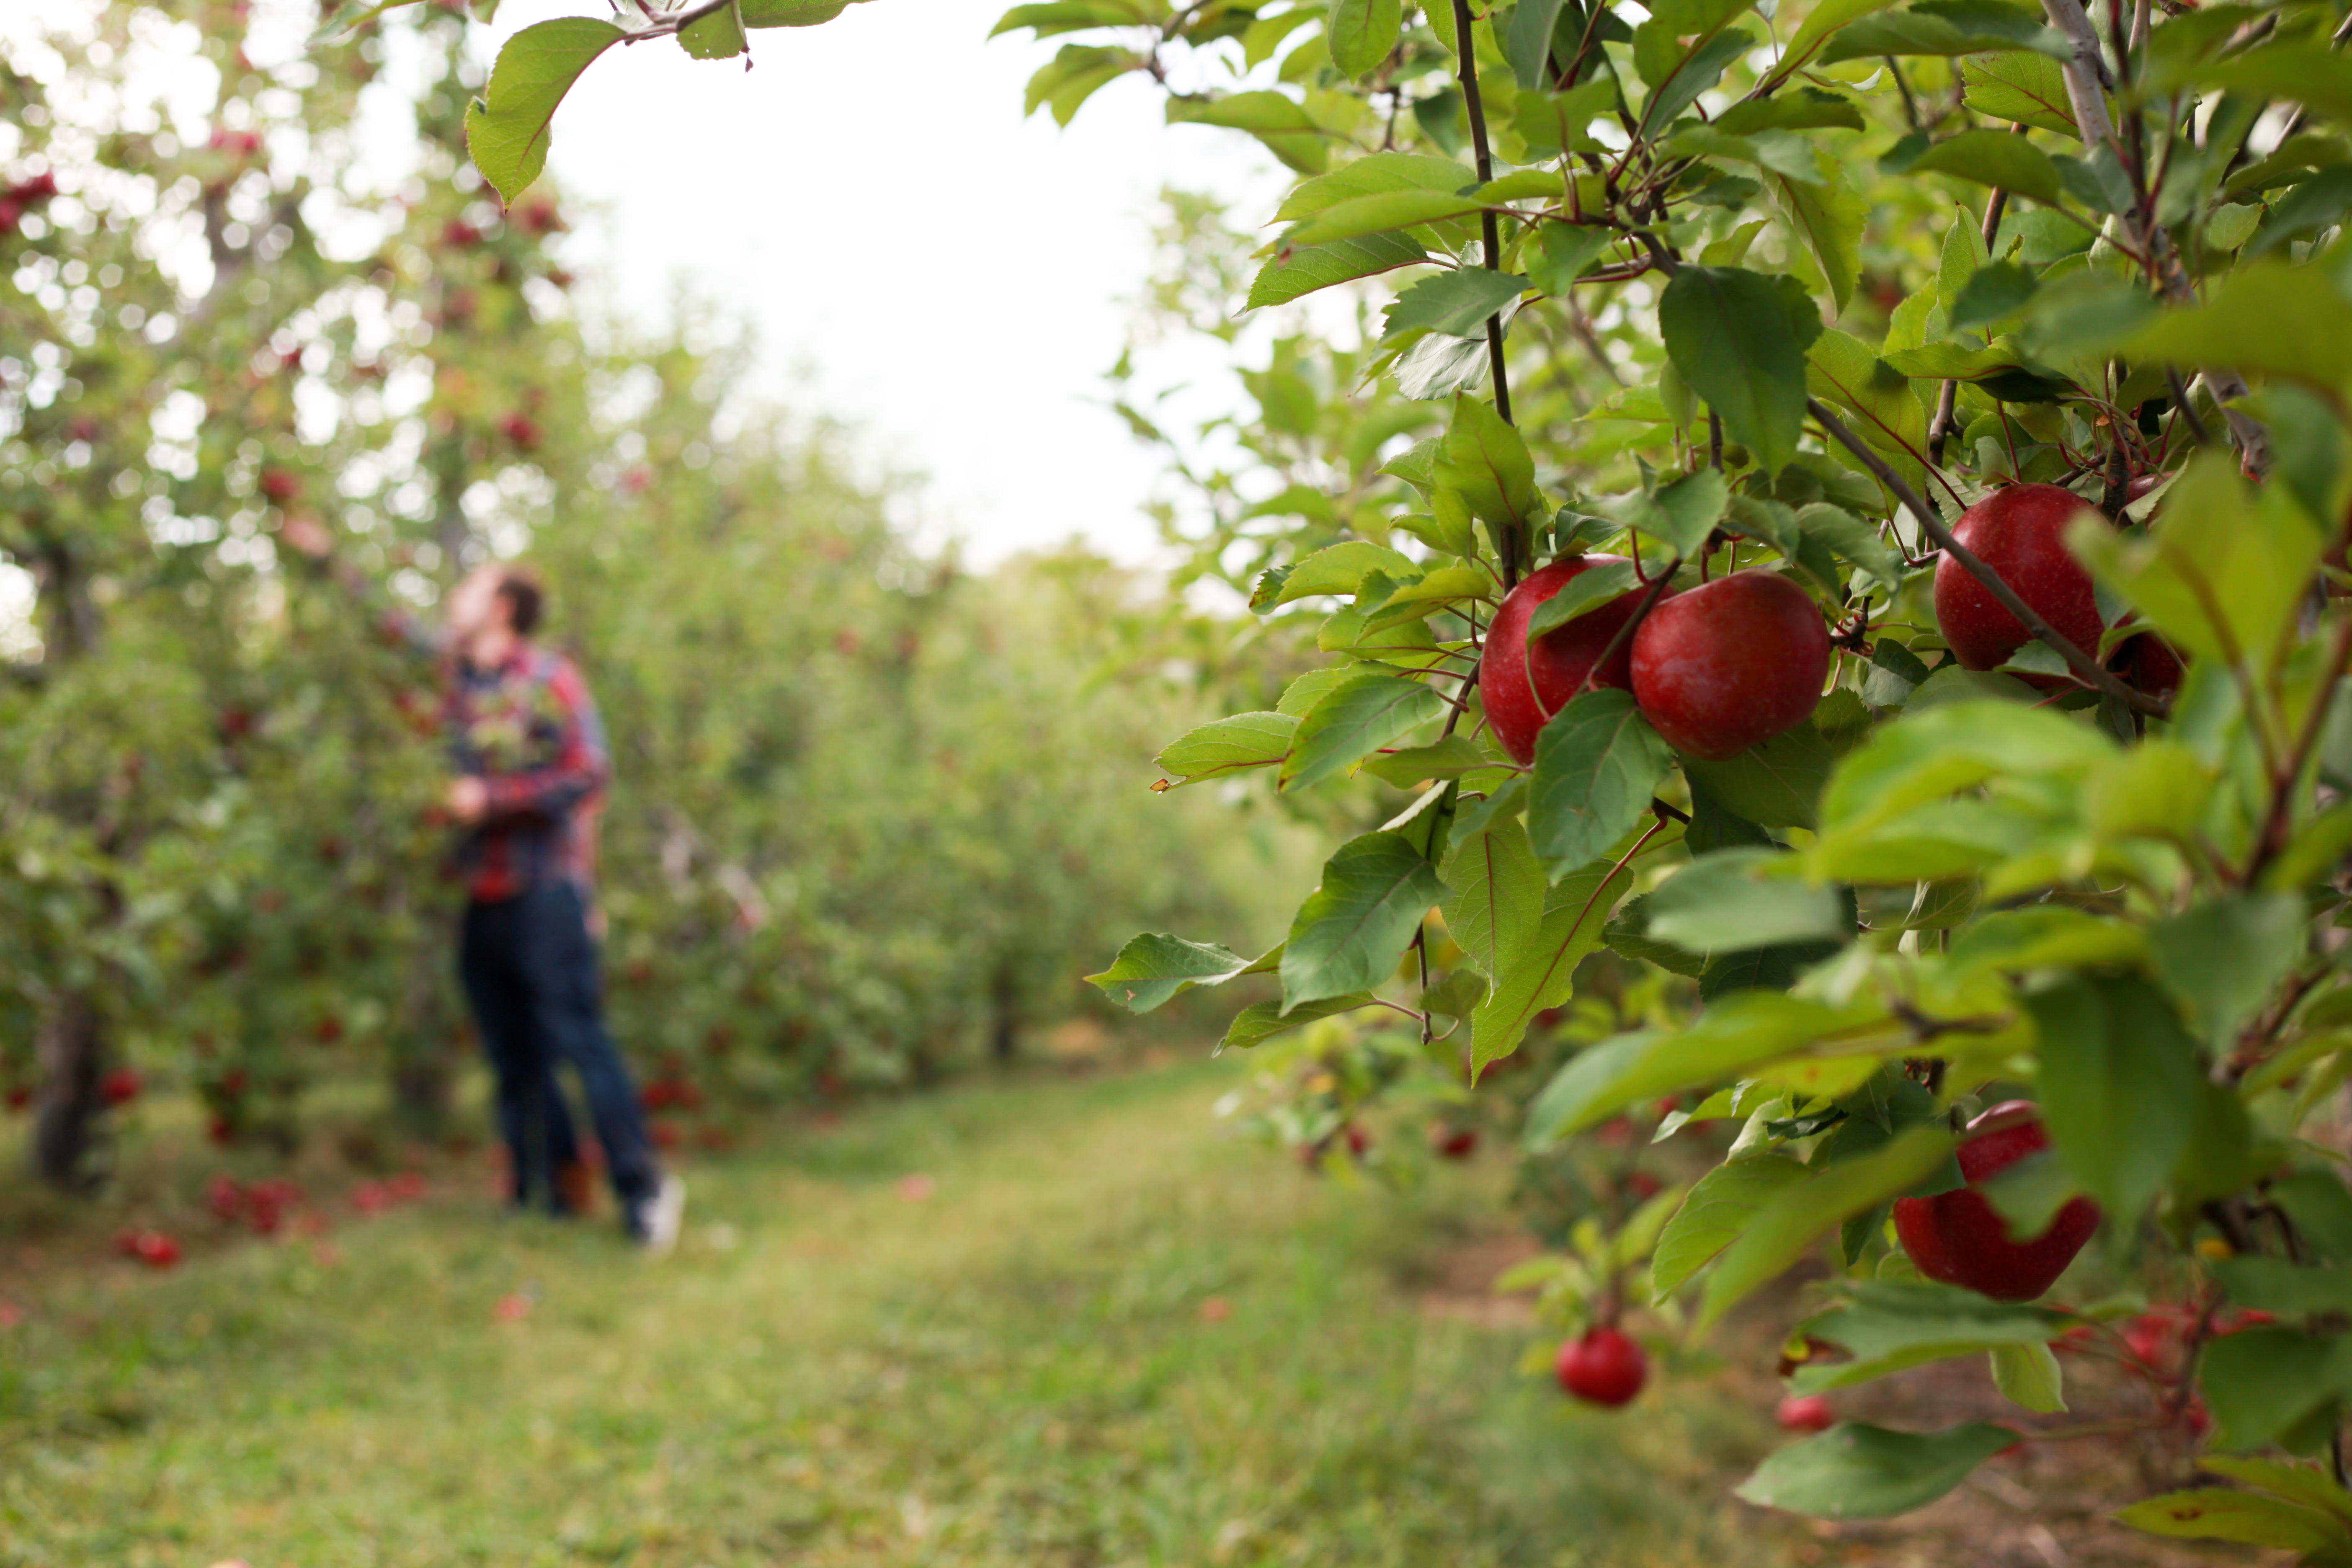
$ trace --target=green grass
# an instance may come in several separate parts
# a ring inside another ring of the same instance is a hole
[[[1697,1388],[1665,1388],[1622,1417],[1581,1413],[1513,1369],[1528,1334],[1431,1317],[1413,1286],[1494,1207],[1497,1170],[1455,1173],[1405,1199],[1312,1181],[1261,1149],[1219,1140],[1208,1109],[1233,1070],[1205,1066],[1096,1079],[980,1085],[862,1113],[831,1134],[798,1133],[695,1170],[688,1243],[674,1258],[647,1265],[599,1228],[497,1221],[486,1197],[453,1199],[341,1227],[328,1265],[302,1240],[218,1251],[161,1277],[120,1268],[60,1276],[32,1292],[28,1322],[0,1336],[0,1565],[198,1567],[238,1556],[258,1568],[484,1564],[1023,1564],[1607,1565],[1780,1563],[1787,1536],[1720,1500],[1764,1435]],[[536,1298],[527,1322],[499,1322],[494,1303],[519,1290]],[[894,1180],[919,1170],[938,1181],[928,1203],[900,1197]],[[1231,1302],[1226,1321],[1203,1321],[1209,1296]]]

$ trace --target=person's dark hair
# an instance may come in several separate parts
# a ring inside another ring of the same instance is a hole
[[[530,637],[541,621],[545,595],[543,584],[538,575],[527,567],[509,566],[504,570],[496,593],[509,605],[511,626],[518,636]]]

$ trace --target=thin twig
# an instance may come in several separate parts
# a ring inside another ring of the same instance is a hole
[[[2137,711],[2160,715],[2168,711],[2168,705],[2127,685],[2061,633],[2014,592],[1988,564],[1957,540],[1909,483],[1874,452],[1820,400],[1808,398],[1808,410],[1828,433],[1856,456],[1915,516],[1930,538],[1985,587],[1990,594],[2035,637],[2057,651],[2082,681]]]
[[[1948,380],[1943,383],[1928,432],[1927,457],[1930,467],[1940,467],[1957,403],[1958,381]],[[2008,195],[2006,190],[1996,187],[1991,192],[1980,227],[1980,235],[1989,255],[2003,216]],[[2021,134],[2028,129],[2023,123],[2013,126],[2014,132]]]

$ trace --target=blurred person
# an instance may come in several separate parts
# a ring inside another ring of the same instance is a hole
[[[581,673],[570,659],[533,641],[546,596],[537,576],[514,563],[489,563],[475,569],[449,593],[438,637],[395,612],[400,632],[437,655],[443,686],[442,721],[455,773],[443,804],[463,830],[453,858],[468,889],[458,946],[460,976],[496,1079],[497,1121],[512,1168],[511,1203],[522,1209],[542,1182],[556,1213],[572,1212],[584,1196],[568,1178],[580,1170],[576,1132],[554,1077],[556,1065],[568,1062],[578,1075],[626,1229],[634,1240],[657,1253],[675,1245],[685,1197],[682,1181],[663,1170],[648,1136],[636,1089],[604,1026],[592,903],[594,823],[611,772],[602,723]],[[355,594],[368,589],[356,569],[333,556],[331,539],[315,520],[289,519],[280,535]]]

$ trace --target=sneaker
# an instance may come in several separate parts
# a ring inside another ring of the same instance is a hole
[[[687,1193],[682,1180],[675,1174],[664,1173],[654,1194],[635,1205],[630,1215],[630,1231],[634,1240],[650,1255],[660,1256],[673,1250],[679,1237]]]

